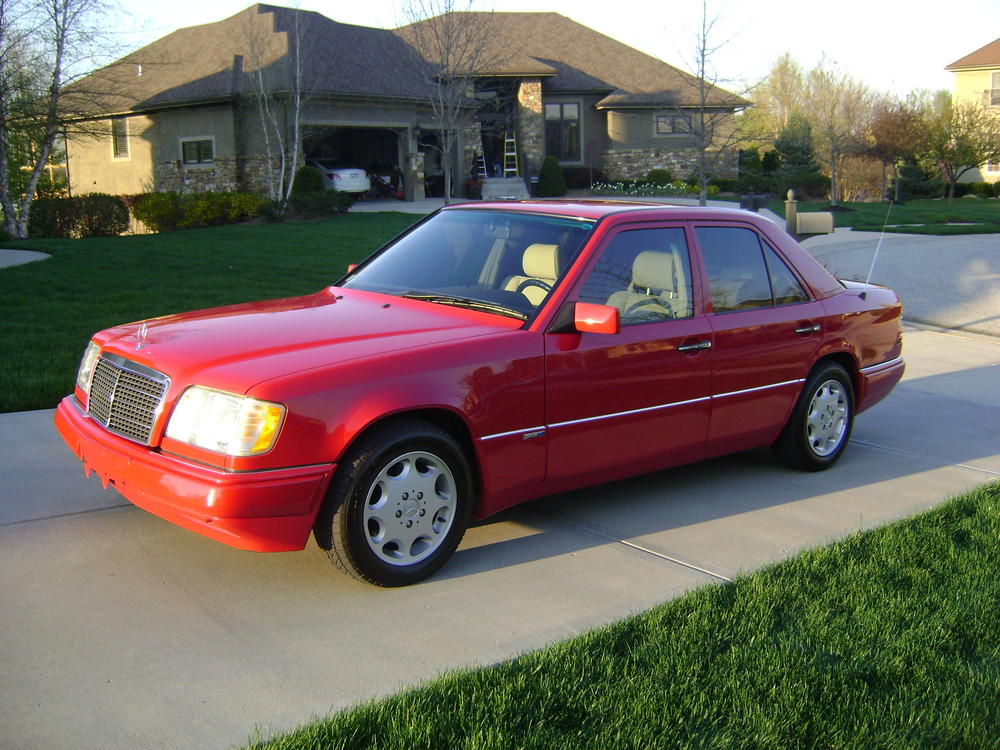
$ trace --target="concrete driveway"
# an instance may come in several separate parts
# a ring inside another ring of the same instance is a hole
[[[0,748],[221,748],[245,742],[255,730],[285,729],[357,701],[396,691],[454,667],[495,662],[593,627],[831,539],[930,507],[950,495],[1000,476],[1000,340],[910,328],[906,337],[907,378],[886,401],[858,418],[850,448],[834,470],[812,475],[782,469],[762,450],[537,501],[470,530],[454,559],[432,580],[404,590],[380,590],[340,576],[314,546],[301,553],[266,555],[233,550],[161,521],[87,480],[51,427],[51,412],[2,415],[0,562]]]

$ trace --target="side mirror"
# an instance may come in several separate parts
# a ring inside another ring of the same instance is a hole
[[[614,306],[577,302],[574,311],[574,325],[576,330],[582,333],[615,334],[619,333],[619,311]]]

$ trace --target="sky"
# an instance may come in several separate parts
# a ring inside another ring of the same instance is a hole
[[[712,58],[716,80],[734,91],[742,90],[741,84],[761,80],[781,53],[789,52],[807,71],[823,59],[859,79],[873,89],[903,96],[915,89],[951,89],[952,75],[944,67],[1000,37],[1000,0],[961,0],[951,3],[940,0],[839,0],[821,3],[814,0],[708,0],[709,17],[718,19],[710,39],[722,46]],[[682,69],[693,70],[695,37],[701,16],[701,3],[691,0],[535,0],[484,0],[473,7],[480,10],[557,12]],[[124,16],[119,39],[124,54],[179,28],[221,20],[251,5],[251,0],[180,0],[152,3],[147,0],[119,0]],[[403,24],[402,3],[383,0],[273,2],[319,12],[338,22],[391,28]]]

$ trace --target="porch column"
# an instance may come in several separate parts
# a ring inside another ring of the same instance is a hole
[[[544,158],[544,122],[542,96],[542,84],[540,78],[531,78],[520,81],[517,97],[518,101],[517,122],[519,150],[527,162],[527,166],[531,176],[537,176]]]

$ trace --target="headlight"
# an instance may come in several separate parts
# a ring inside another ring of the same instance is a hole
[[[82,358],[77,377],[76,384],[83,392],[88,393],[96,364],[100,353],[100,347],[91,341],[88,345]]]
[[[174,408],[166,430],[167,437],[205,449],[233,456],[250,456],[266,452],[273,446],[285,413],[285,406],[251,398],[195,386],[185,391]]]

